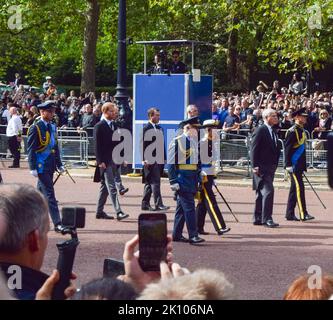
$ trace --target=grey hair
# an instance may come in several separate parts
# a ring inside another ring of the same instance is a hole
[[[277,111],[273,109],[269,108],[270,109],[265,109],[262,113],[262,118],[265,120],[274,113],[275,115],[277,112]]]
[[[36,229],[40,231],[41,236],[46,236],[49,227],[48,210],[48,205],[42,194],[30,185],[20,184],[6,184],[0,186],[0,216],[5,224],[5,229],[0,241],[0,252],[13,253],[18,253],[24,246],[27,235]]]
[[[194,104],[190,104],[189,106],[188,104],[186,111],[187,113],[193,110],[191,109],[195,109],[194,108],[198,110],[198,107]]]

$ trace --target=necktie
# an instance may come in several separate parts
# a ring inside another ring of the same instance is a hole
[[[113,121],[110,122],[110,127],[113,132],[114,130],[114,128]]]
[[[274,145],[275,147],[277,144],[277,140],[276,135],[273,129],[272,130],[272,137]]]
[[[47,125],[47,128],[50,134],[51,134],[52,130],[51,124],[49,122]]]

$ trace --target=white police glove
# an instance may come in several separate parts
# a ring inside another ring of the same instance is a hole
[[[38,177],[38,173],[37,170],[31,170],[30,172],[32,176],[33,176],[37,178]]]
[[[58,168],[58,172],[61,174],[63,174],[67,171],[66,170],[64,166],[62,166]]]
[[[292,166],[290,167],[286,167],[286,171],[289,173],[293,173],[294,171]]]
[[[175,183],[171,185],[171,190],[175,192],[179,190],[180,190],[180,185],[177,183]]]

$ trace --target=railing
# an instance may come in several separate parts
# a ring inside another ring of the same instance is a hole
[[[77,165],[85,167],[89,167],[88,166],[89,153],[88,155],[89,144],[88,133],[84,130],[79,131],[75,130],[68,130],[58,129],[58,142],[60,154],[62,161],[66,163],[70,163],[73,165]],[[6,126],[0,126],[0,157],[9,157],[10,153],[8,149],[8,138],[5,133]],[[27,158],[27,132],[26,127],[23,131],[21,146],[21,158]]]

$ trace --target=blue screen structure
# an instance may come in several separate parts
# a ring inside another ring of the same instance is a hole
[[[138,74],[134,76],[135,104],[135,120],[147,120],[147,110],[151,107],[155,107],[159,109],[164,120],[180,120],[184,119],[184,115],[185,93],[184,89],[185,85],[185,75],[177,75],[173,74],[169,76],[164,74],[154,74],[150,75],[142,74],[143,75]]]

